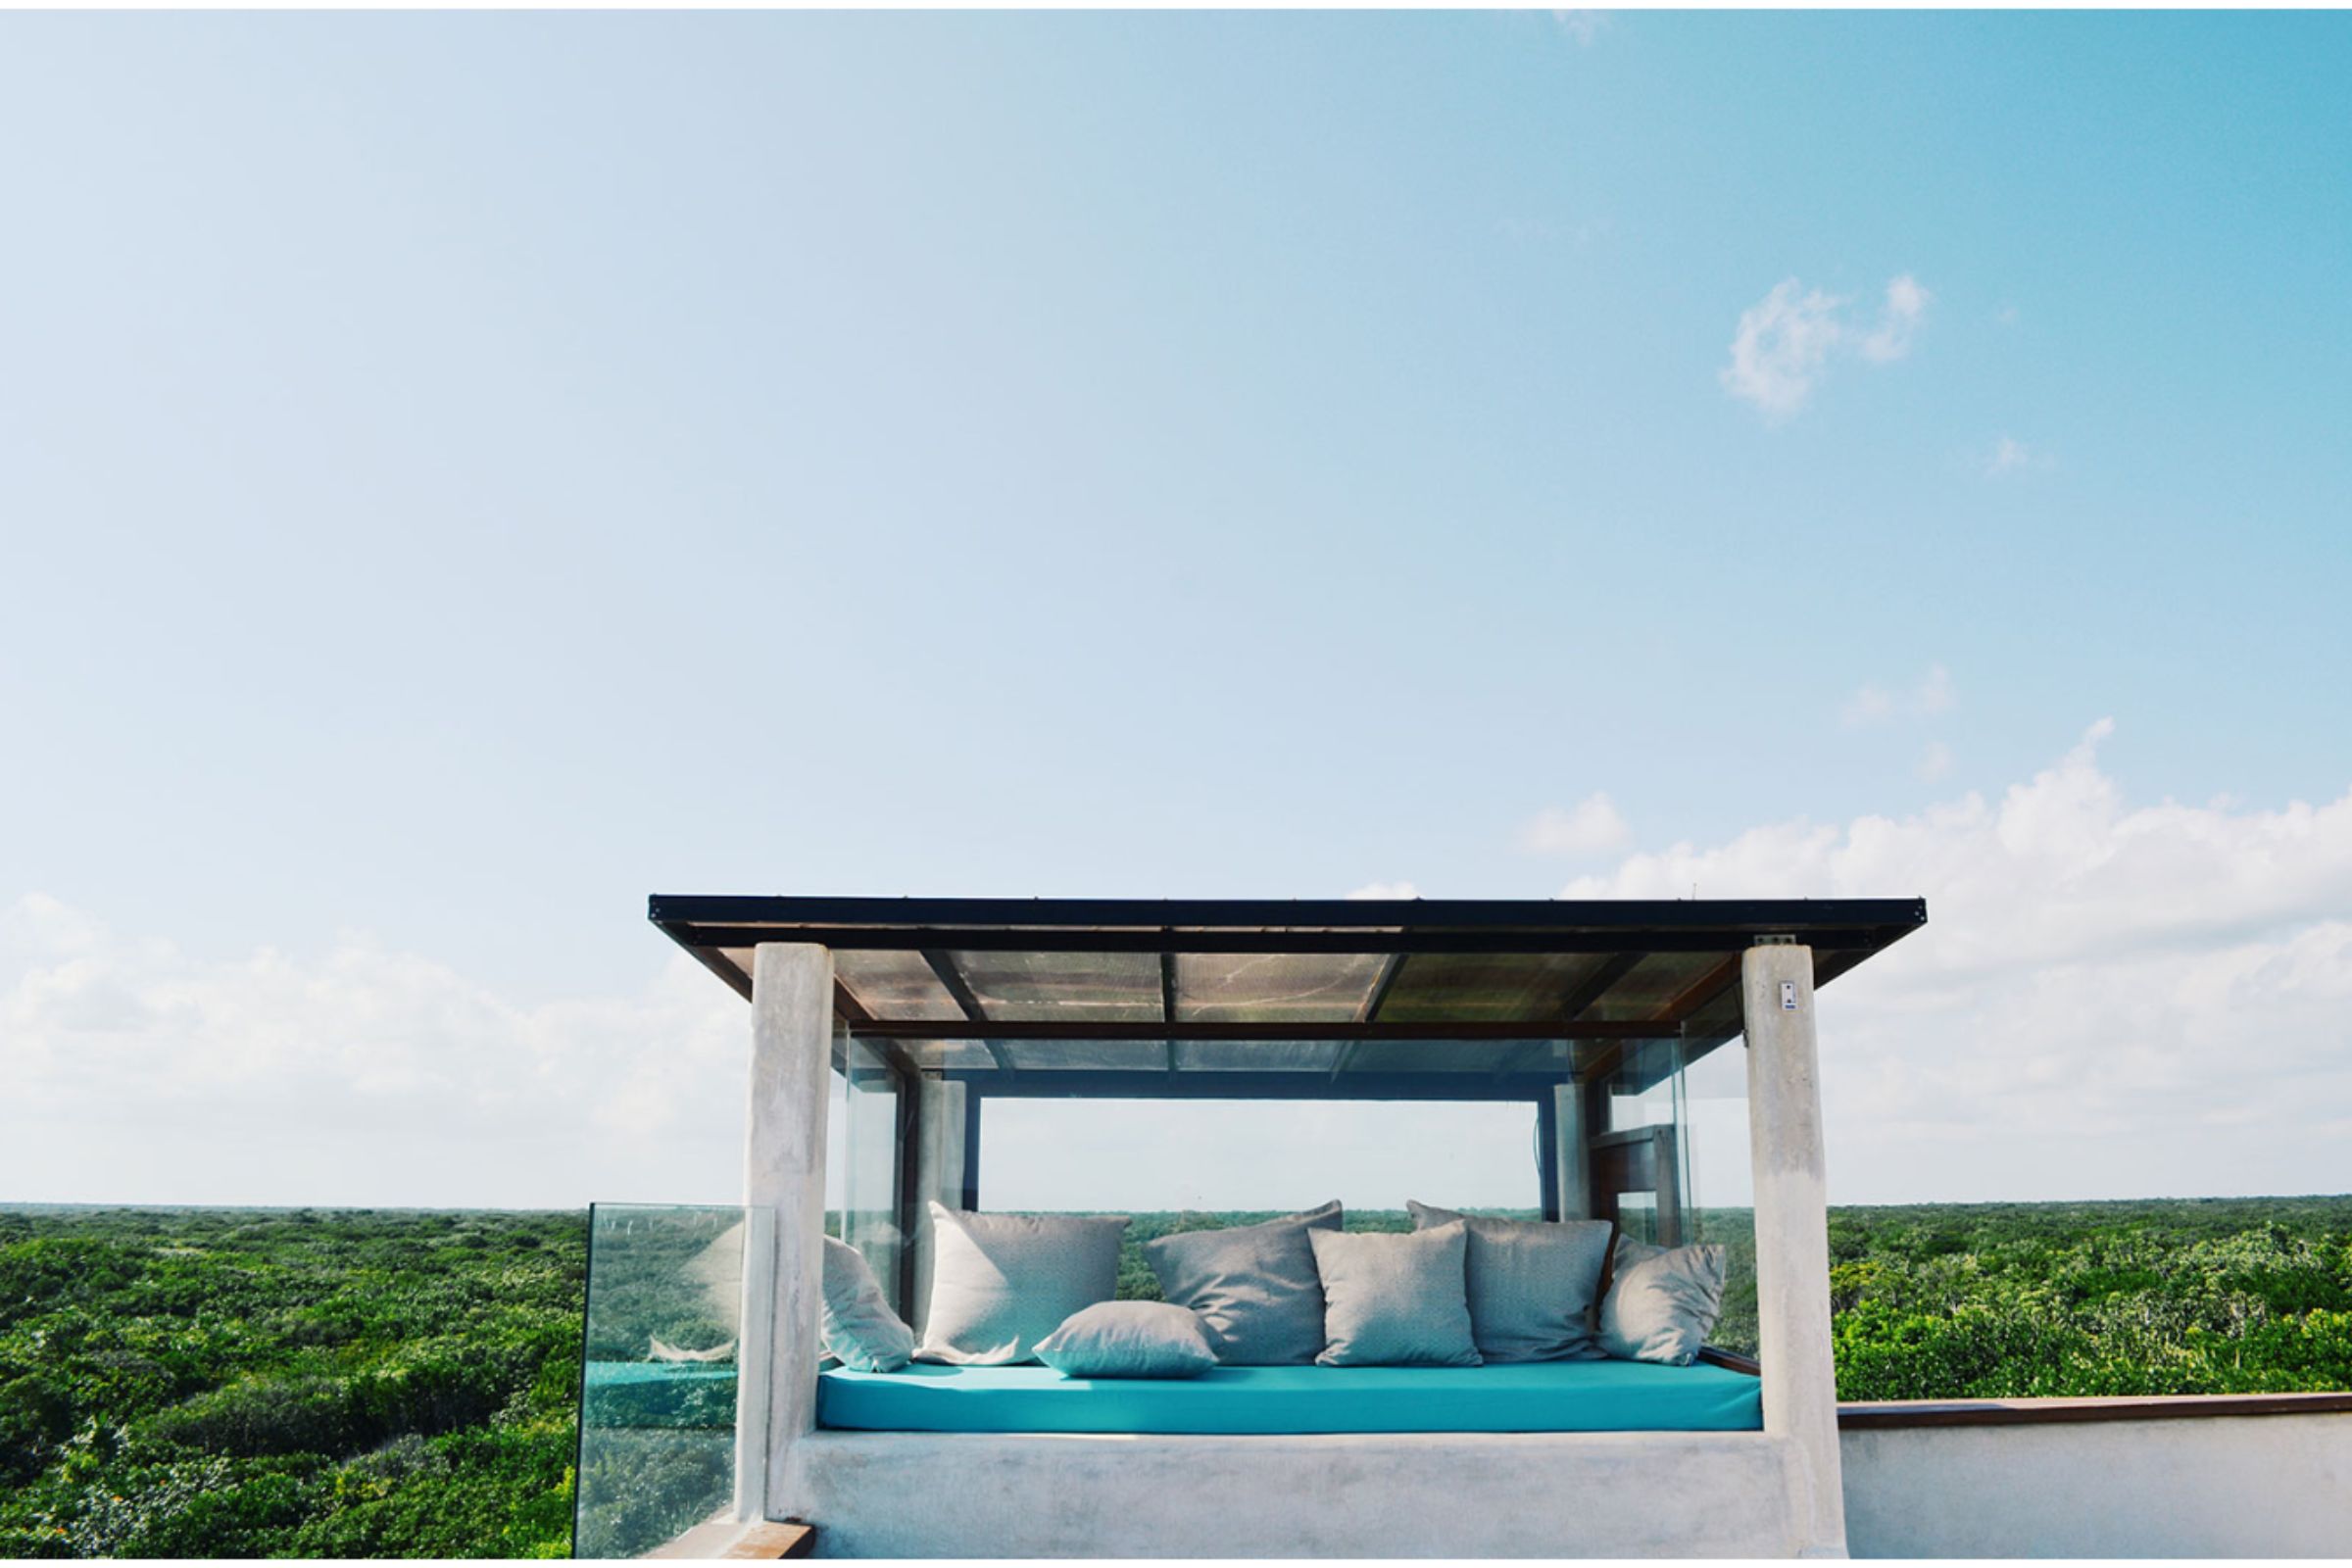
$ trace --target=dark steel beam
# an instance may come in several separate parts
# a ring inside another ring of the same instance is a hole
[[[1633,943],[1644,952],[1716,953],[1744,950],[1758,933],[1744,928],[1690,927],[1648,930],[1487,928],[1454,930],[1350,928],[1310,930],[1216,929],[1173,931],[1051,928],[837,927],[671,923],[663,928],[684,945],[724,949],[782,942],[818,944],[839,951],[918,951],[1253,954],[1519,954],[1622,953]],[[1834,926],[1797,934],[1818,951],[1877,951],[1905,932],[1877,926]]]
[[[945,950],[939,949],[923,949],[920,956],[964,1014],[968,1023],[992,1028],[983,1007],[960,971]],[[930,1038],[979,1039],[1000,1072],[1009,1075],[1018,1070],[997,1040],[976,1033],[954,1036],[938,1035]]]
[[[1169,951],[1160,954],[1160,976],[1162,1018],[1165,1023],[1172,1025],[1177,1021],[1179,1014],[1176,979],[1177,956]],[[1172,1036],[1166,1043],[1166,1071],[1172,1074],[1178,1070],[1176,1041]]]
[[[1611,956],[1562,1000],[1562,1012],[1567,1019],[1577,1019],[1648,956],[1646,952],[1624,952]]]
[[[975,1097],[984,1089],[987,1098],[1054,1098],[1157,1100],[1183,1099],[1255,1101],[1291,1099],[1514,1102],[1540,1102],[1559,1080],[1547,1074],[1499,1079],[1485,1073],[1352,1073],[1335,1084],[1325,1071],[1161,1072],[1157,1071],[1042,1070],[1019,1073],[1006,1080],[982,1069],[948,1071],[946,1079],[967,1083]]]
[[[1650,1039],[1675,1037],[1678,1031],[1654,1021],[1619,1020],[1570,1024],[1560,1019],[1385,1022],[1320,1021],[1245,1022],[1198,1020],[1171,1025],[1150,1020],[877,1020],[859,1033],[868,1038],[950,1041],[1067,1041],[1096,1042],[1188,1040],[1231,1042],[1373,1041],[1548,1041],[1571,1036],[1594,1039]]]
[[[1764,900],[1417,900],[1411,901],[1276,900],[927,899],[656,895],[649,900],[649,918],[663,925],[889,928],[1024,926],[1081,938],[1101,933],[1080,928],[1128,928],[1149,935],[1173,928],[1409,931],[1516,929],[1548,931],[1716,930],[1764,935],[1854,926],[1907,929],[1926,922],[1924,899]],[[778,934],[769,940],[811,940]]]
[[[1375,1023],[1409,956],[1402,954],[1392,954],[1387,956],[1365,1001],[1359,1008],[1356,1021],[1360,1028]],[[1349,1069],[1360,1043],[1360,1037],[1348,1041],[1336,1054],[1328,1075],[1334,1081]]]

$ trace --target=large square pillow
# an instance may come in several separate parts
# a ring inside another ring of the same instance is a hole
[[[1473,1366],[1481,1363],[1467,1302],[1467,1228],[1460,1221],[1411,1233],[1312,1232],[1309,1237],[1326,1296],[1326,1346],[1315,1359],[1322,1365],[1411,1365]]]
[[[822,1338],[824,1349],[854,1371],[893,1372],[907,1364],[915,1343],[913,1333],[889,1304],[867,1260],[856,1249],[830,1236],[824,1239],[822,1266]]]
[[[1143,1251],[1166,1300],[1198,1312],[1221,1363],[1232,1365],[1306,1364],[1324,1348],[1324,1297],[1308,1232],[1340,1229],[1343,1209],[1336,1200],[1317,1208],[1253,1225],[1171,1234],[1145,1244]]]
[[[1077,1309],[1115,1297],[1122,1235],[1129,1222],[1126,1216],[1030,1215],[953,1210],[934,1200],[929,1203],[933,1242],[932,1281],[922,1342],[914,1358],[951,1364],[995,1365],[1033,1360],[1037,1346]]]
[[[1614,1227],[1607,1220],[1527,1221],[1464,1215],[1413,1201],[1407,1203],[1417,1229],[1432,1229],[1457,1221],[1466,1222],[1468,1301],[1477,1347],[1486,1363],[1600,1358],[1592,1324]]]
[[[1114,1300],[1081,1308],[1037,1346],[1039,1360],[1071,1378],[1177,1378],[1197,1376],[1216,1365],[1215,1353],[1196,1313],[1166,1301]]]
[[[1726,1250],[1721,1245],[1696,1245],[1663,1250],[1625,1237],[1616,1251],[1614,1279],[1602,1300],[1598,1317],[1598,1343],[1607,1356],[1687,1366],[1693,1360],[1719,1319],[1726,1275]]]

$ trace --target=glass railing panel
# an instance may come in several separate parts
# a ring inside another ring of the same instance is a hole
[[[599,1204],[592,1206],[574,1516],[575,1557],[639,1557],[697,1525],[733,1513],[739,1352],[747,1250],[756,1266],[771,1244],[769,1223],[752,1227],[740,1205]]]

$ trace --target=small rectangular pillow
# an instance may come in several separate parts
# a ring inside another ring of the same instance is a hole
[[[1467,1301],[1467,1229],[1459,1222],[1410,1233],[1310,1232],[1310,1241],[1325,1292],[1327,1344],[1315,1360],[1322,1365],[1414,1365],[1472,1366],[1481,1364]]]
[[[1682,1366],[1691,1363],[1719,1319],[1726,1275],[1726,1250],[1721,1245],[1694,1245],[1662,1250],[1628,1237],[1620,1240],[1615,1261],[1615,1277],[1600,1304],[1597,1342],[1608,1356]]]
[[[1222,1363],[1230,1365],[1304,1364],[1313,1361],[1325,1344],[1323,1292],[1308,1232],[1340,1229],[1343,1209],[1336,1200],[1317,1208],[1253,1225],[1166,1235],[1145,1244],[1143,1251],[1166,1300],[1197,1311]]]
[[[822,1336],[824,1350],[855,1371],[893,1372],[908,1364],[915,1341],[911,1330],[888,1304],[868,1261],[856,1249],[830,1236],[824,1239],[822,1266]]]
[[[929,1204],[933,1241],[932,1280],[922,1345],[913,1352],[917,1360],[969,1365],[1012,1364],[1035,1358],[1037,1345],[1078,1309],[1115,1297],[1119,1254],[1128,1216],[1034,1215],[968,1212],[951,1209],[933,1200]]]
[[[1468,1300],[1477,1348],[1486,1363],[1600,1358],[1592,1325],[1613,1228],[1608,1220],[1527,1221],[1465,1215],[1408,1200],[1416,1229],[1429,1229],[1465,1220],[1469,1235],[1467,1258]]]
[[[1076,1378],[1182,1378],[1196,1376],[1216,1365],[1216,1355],[1197,1313],[1165,1301],[1112,1300],[1079,1309],[1037,1346],[1038,1358],[1063,1375]]]

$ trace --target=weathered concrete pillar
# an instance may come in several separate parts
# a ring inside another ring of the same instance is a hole
[[[1571,1082],[1553,1087],[1557,1214],[1563,1220],[1590,1218],[1592,1214],[1590,1187],[1590,1163],[1587,1146],[1584,1086]]]
[[[1752,947],[1744,956],[1742,973],[1754,1191],[1760,1358],[1765,1431],[1793,1443],[1806,1494],[1796,1500],[1800,1555],[1846,1555],[1831,1319],[1825,1166],[1814,1006],[1812,952],[1807,946],[1779,944]]]
[[[962,1205],[965,1169],[964,1145],[968,1090],[965,1084],[927,1076],[921,1083],[915,1115],[916,1158],[916,1189],[912,1200],[914,1260],[910,1277],[911,1299],[905,1303],[904,1315],[919,1336],[924,1330],[932,1275],[934,1243],[927,1201],[933,1199],[952,1209]]]
[[[754,1038],[746,1146],[746,1205],[772,1214],[772,1321],[765,1342],[764,1412],[738,1407],[738,1512],[754,1518],[772,1515],[784,1501],[783,1480],[791,1445],[813,1428],[817,1371],[821,1353],[821,1294],[829,1073],[833,1021],[833,964],[830,950],[808,944],[760,944],[754,964]],[[749,1382],[760,1349],[746,1343],[742,1377]],[[747,1259],[756,1229],[747,1229]]]

